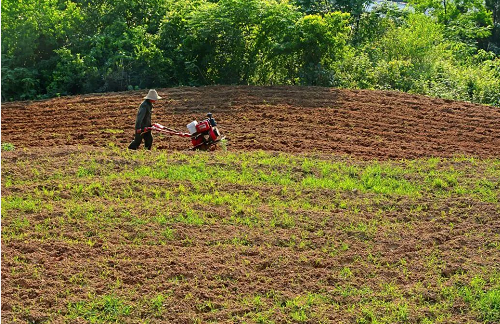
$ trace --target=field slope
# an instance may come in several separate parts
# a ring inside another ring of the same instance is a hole
[[[500,117],[497,108],[390,92],[353,91],[308,87],[220,87],[160,89],[168,99],[154,111],[160,123],[180,129],[210,109],[231,141],[214,153],[181,151],[189,144],[185,139],[155,136],[155,151],[126,151],[141,92],[59,98],[45,101],[8,103],[2,106],[2,141],[4,149],[2,156],[2,318],[7,323],[455,323],[498,323],[500,318]]]
[[[201,119],[209,110],[219,122],[222,130],[230,140],[229,151],[266,150],[297,153],[314,152],[352,155],[356,157],[384,159],[390,158],[449,157],[462,154],[483,157],[497,157],[500,144],[500,109],[492,107],[388,91],[344,90],[316,87],[291,87],[215,86],[211,87],[159,89],[159,93],[167,99],[156,103],[153,121],[187,132],[186,125],[194,119]],[[36,146],[87,145],[102,147],[111,142],[122,147],[131,142],[137,109],[144,95],[144,91],[96,95],[88,95],[31,102],[2,103],[2,141],[23,147]],[[184,138],[164,138],[157,136],[155,144],[159,149],[179,150],[190,146]]]

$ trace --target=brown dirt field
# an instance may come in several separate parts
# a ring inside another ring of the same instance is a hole
[[[483,290],[499,287],[500,259],[499,183],[500,108],[387,91],[344,90],[316,87],[295,87],[213,86],[197,88],[186,87],[157,90],[166,99],[156,103],[152,121],[184,131],[188,123],[212,111],[222,131],[229,139],[228,152],[170,154],[189,147],[189,140],[155,133],[154,152],[132,152],[125,150],[132,139],[135,116],[145,91],[84,95],[39,101],[2,103],[2,143],[14,143],[16,150],[2,153],[2,182],[1,311],[4,323],[371,323],[377,320],[383,323],[484,323],[484,311],[459,295],[478,278],[486,279]],[[395,182],[404,179],[423,186],[420,196],[300,186],[310,176],[321,178],[321,170],[302,166],[309,157],[314,161],[338,162],[360,168],[383,160],[396,168],[414,168],[413,173],[394,176]],[[227,177],[251,165],[257,172],[243,182],[213,178],[205,183],[168,178],[168,172],[198,159],[208,160],[202,173],[220,168]],[[282,157],[278,152],[293,152],[298,164],[268,165],[224,158],[246,150],[264,150],[255,155]],[[289,176],[293,183],[289,185],[254,181],[259,173]],[[410,162],[405,159],[471,155],[481,159],[441,159],[434,167],[424,159]],[[134,177],[136,170],[155,170],[165,172],[157,176]],[[184,217],[190,212],[203,218],[203,224],[189,223]],[[432,182],[450,174],[450,189]],[[165,299],[155,304],[159,294]]]
[[[497,272],[500,259],[498,244],[500,226],[497,203],[483,201],[472,196],[423,194],[421,198],[387,197],[368,192],[340,191],[325,189],[285,190],[280,185],[237,184],[214,180],[219,193],[255,199],[255,213],[246,207],[236,214],[225,204],[196,202],[189,207],[207,218],[204,225],[190,224],[176,220],[191,193],[201,195],[213,193],[210,185],[194,188],[191,182],[181,182],[188,190],[177,190],[180,181],[147,178],[136,180],[108,176],[128,172],[142,166],[158,168],[156,159],[161,152],[145,154],[116,154],[100,148],[67,146],[60,148],[33,148],[2,153],[2,176],[13,183],[2,182],[2,196],[40,199],[40,208],[2,211],[2,315],[7,323],[91,323],[92,311],[114,317],[101,305],[103,296],[115,297],[133,310],[129,313],[108,321],[102,317],[96,323],[271,323],[296,323],[292,315],[301,310],[309,318],[303,323],[363,323],[363,308],[393,324],[398,317],[394,312],[410,309],[398,323],[418,323],[425,318],[445,323],[481,323],[480,316],[456,296],[458,288],[469,285],[474,276],[488,276]],[[444,161],[433,171],[459,169],[466,179],[458,179],[465,187],[488,177],[490,165],[479,162]],[[295,225],[268,226],[276,216],[273,210],[275,201],[282,202]],[[157,221],[164,211],[171,211],[167,224],[174,232],[173,240],[164,239],[165,224]],[[78,171],[97,161],[94,177],[77,177]],[[244,167],[225,160],[223,155],[212,164],[227,169]],[[80,185],[86,188],[97,183],[103,186],[103,194],[96,190],[84,190],[79,196],[74,193]],[[155,313],[152,300],[163,293],[162,313]],[[258,217],[256,225],[238,224],[234,218]],[[341,200],[359,206],[359,210],[338,207]],[[309,174],[296,170],[297,184]],[[171,191],[170,199],[154,197]],[[135,194],[128,198],[126,188],[131,188]],[[83,311],[77,312],[75,306],[82,302]],[[70,317],[71,311],[79,313],[79,318]],[[297,200],[302,207],[290,208]],[[195,157],[198,153],[188,152],[187,157]],[[349,164],[350,159],[336,158]],[[442,314],[450,317],[440,321]]]
[[[213,112],[221,131],[230,139],[228,150],[264,150],[288,152],[313,152],[353,156],[365,159],[391,159],[429,157],[447,157],[459,155],[471,155],[481,157],[498,157],[500,149],[500,108],[389,91],[345,90],[317,87],[296,87],[280,86],[266,87],[244,86],[212,86],[195,88],[187,87],[158,89],[159,94],[166,99],[156,103],[152,121],[186,132],[185,125],[194,120],[203,118],[206,112]],[[146,91],[134,91],[120,93],[96,94],[59,98],[41,101],[2,103],[2,143],[9,142],[18,147],[77,145],[87,145],[103,147],[110,143],[125,147],[132,141],[136,111]],[[156,134],[154,145],[157,149],[181,150],[191,146],[188,139]]]

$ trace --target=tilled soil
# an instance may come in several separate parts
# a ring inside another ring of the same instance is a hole
[[[445,162],[437,168],[462,171],[464,187],[477,185],[477,196],[450,191],[449,196],[426,191],[421,198],[321,189],[294,190],[293,186],[222,183],[196,189],[199,196],[231,194],[236,198],[256,199],[255,207],[233,211],[225,204],[189,202],[192,183],[159,178],[136,180],[113,177],[141,167],[153,169],[160,152],[152,152],[150,160],[112,147],[127,147],[132,139],[136,112],[145,92],[133,92],[78,96],[40,101],[2,104],[2,143],[12,143],[17,148],[12,152],[2,152],[2,202],[10,206],[2,216],[2,316],[6,323],[197,323],[201,322],[296,323],[343,323],[396,322],[484,322],[484,313],[471,302],[465,303],[460,294],[476,278],[486,278],[485,291],[492,287],[489,278],[500,271],[498,181],[490,176],[498,164],[479,164],[472,160]],[[464,155],[498,159],[500,143],[500,108],[385,91],[343,90],[315,87],[281,87],[216,86],[199,88],[157,89],[165,99],[156,103],[153,121],[184,131],[186,124],[210,111],[229,140],[227,150],[236,152],[258,150],[298,153],[317,153],[324,159],[354,163],[373,163],[369,159],[391,160]],[[156,134],[154,146],[160,150],[177,151],[190,147],[189,139]],[[208,223],[198,225],[185,222],[181,216],[186,210],[205,215]],[[294,175],[297,184],[312,174],[300,167]],[[291,206],[296,199],[305,202],[302,207],[279,209],[280,204]],[[481,190],[491,191],[491,200],[480,198]],[[84,174],[94,162],[94,175]],[[220,168],[230,168],[230,162],[222,162]],[[160,218],[170,213],[165,225]],[[434,170],[422,170],[422,177]],[[251,225],[256,214],[259,224]],[[188,158],[196,158],[196,153],[188,153]],[[332,155],[351,155],[352,159]]]
[[[150,177],[133,180],[120,176],[139,168],[159,168],[157,162],[168,156],[174,159],[160,168],[165,168],[186,158],[195,159],[198,154],[192,151],[177,160],[159,151],[148,154],[115,154],[103,148],[69,146],[60,148],[36,148],[20,149],[2,153],[2,203],[8,203],[8,207],[2,206],[2,315],[6,323],[271,323],[361,323],[373,316],[391,323],[400,322],[417,323],[446,316],[449,323],[481,323],[483,318],[473,304],[466,304],[459,294],[476,276],[489,283],[483,289],[490,289],[489,278],[499,271],[498,233],[500,229],[498,204],[481,197],[449,192],[423,192],[420,198],[348,190],[340,191],[318,188],[300,188],[254,183],[230,183],[214,179],[214,186],[196,186],[192,182]],[[462,175],[457,182],[466,187],[488,180],[498,189],[498,180],[489,178],[493,163],[465,159],[460,162],[443,160],[432,172],[455,169]],[[240,211],[214,200],[226,194],[244,202]],[[242,168],[247,161],[229,162],[219,159],[210,163],[226,170]],[[186,222],[181,216],[189,211],[205,216],[204,224]],[[311,174],[299,168],[293,176],[296,185]],[[357,162],[347,158],[332,158],[337,162],[369,164],[373,161]],[[198,197],[214,195],[210,201],[189,201],[192,194]],[[96,163],[93,177],[81,172]],[[417,181],[421,174],[408,174],[410,180]],[[400,167],[413,162],[390,162]],[[423,175],[431,172],[422,164]]]
[[[389,91],[345,90],[317,87],[302,87],[280,86],[266,87],[244,86],[211,86],[195,88],[187,87],[158,89],[159,94],[165,98],[156,103],[152,121],[184,132],[188,123],[195,119],[201,120],[207,112],[213,112],[221,131],[228,139],[228,149],[233,151],[250,150],[263,150],[287,152],[313,152],[352,156],[365,159],[393,159],[427,157],[448,157],[460,155],[472,155],[480,157],[497,157],[500,151],[500,108]],[[41,101],[4,103],[2,107],[2,143],[9,142],[18,147],[50,147],[68,145],[88,145],[104,147],[112,143],[126,148],[132,139],[135,117],[145,91],[133,91],[120,93],[96,94],[59,98]],[[191,147],[189,139],[156,133],[154,147],[167,150],[181,150]]]

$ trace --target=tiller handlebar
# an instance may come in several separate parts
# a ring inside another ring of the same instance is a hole
[[[156,123],[149,127],[145,128],[146,131],[156,131],[171,135],[179,136],[184,137],[191,137],[191,134],[182,132],[168,128],[160,124]]]

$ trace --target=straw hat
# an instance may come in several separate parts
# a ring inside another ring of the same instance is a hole
[[[161,99],[163,98],[159,96],[156,90],[152,89],[151,89],[146,97],[144,97],[144,99],[157,100]]]

